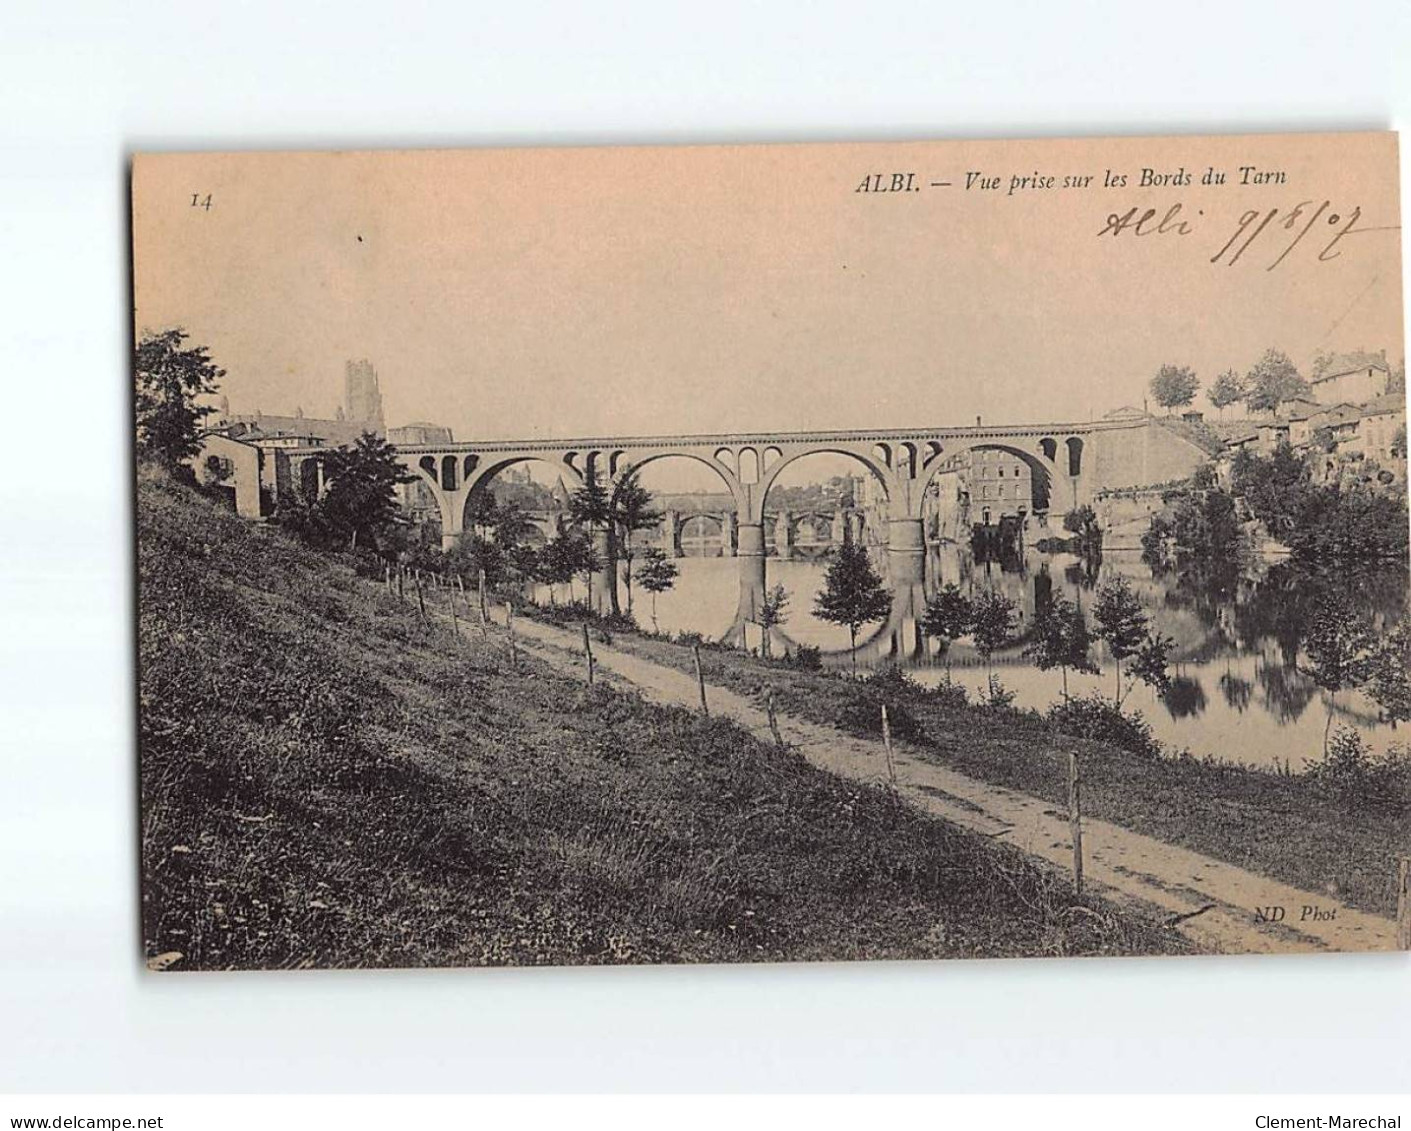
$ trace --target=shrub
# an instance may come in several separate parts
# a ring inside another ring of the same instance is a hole
[[[1154,758],[1162,755],[1163,749],[1139,711],[1128,714],[1119,710],[1105,697],[1095,693],[1085,697],[1072,697],[1067,702],[1053,705],[1047,713],[1047,720],[1060,733],[1074,737],[1104,742],[1134,753]]]
[[[931,693],[932,700],[941,706],[944,710],[958,712],[968,706],[968,691],[963,684],[949,684],[943,683],[937,685]]]
[[[1330,740],[1326,757],[1309,769],[1308,776],[1319,789],[1342,800],[1355,801],[1358,805],[1405,813],[1411,810],[1411,755],[1404,746],[1395,746],[1382,755],[1373,753],[1359,732],[1352,727],[1341,726]]]
[[[863,682],[864,686],[889,701],[911,698],[918,698],[924,694],[924,689],[900,668],[893,664],[888,664],[869,675]]]
[[[998,677],[991,674],[987,680],[987,690],[985,706],[998,709],[1007,709],[1011,707],[1016,697],[1015,693],[1005,687]]]
[[[860,736],[875,737],[882,735],[881,718],[881,707],[886,704],[890,731],[893,738],[902,739],[916,738],[922,735],[922,728],[909,710],[901,704],[873,692],[865,691],[845,704],[839,715],[837,724],[849,732]]]
[[[823,667],[821,651],[819,647],[801,644],[788,659],[789,663],[796,668],[803,671],[821,671]]]

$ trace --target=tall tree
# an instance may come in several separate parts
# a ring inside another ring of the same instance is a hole
[[[757,611],[757,619],[762,631],[762,641],[761,650],[764,658],[769,658],[771,654],[770,634],[773,629],[787,623],[790,595],[782,584],[777,584],[765,591],[762,603]]]
[[[885,620],[891,610],[891,596],[873,566],[864,547],[845,537],[828,568],[824,586],[815,599],[814,613],[819,619],[849,628],[852,671],[856,676],[856,641],[858,630],[864,625]]]
[[[1169,683],[1167,670],[1172,643],[1170,639],[1151,631],[1145,610],[1126,578],[1117,575],[1098,588],[1093,607],[1093,618],[1098,627],[1098,633],[1113,657],[1116,670],[1115,707],[1120,710],[1127,694],[1139,679],[1163,693]],[[1123,661],[1130,659],[1130,680],[1125,693],[1123,689]]]
[[[1234,369],[1228,369],[1218,375],[1207,389],[1207,398],[1222,418],[1224,409],[1230,405],[1244,400],[1246,396],[1245,380]]]
[[[650,547],[644,552],[642,562],[637,571],[638,583],[651,594],[651,612],[654,632],[660,631],[657,619],[657,596],[673,587],[679,571],[677,565],[658,547]]]
[[[973,609],[970,601],[955,583],[948,583],[929,601],[921,621],[921,627],[928,636],[938,641],[939,650],[946,663],[947,684],[951,684],[951,647],[954,641],[966,635],[971,629],[973,621]]]
[[[551,605],[555,602],[555,586],[567,584],[570,588],[570,601],[572,597],[572,580],[578,570],[571,545],[574,534],[563,532],[554,537],[545,545],[538,558],[537,569],[538,580],[548,587]]]
[[[980,652],[986,664],[987,686],[992,700],[996,699],[996,687],[991,666],[993,653],[1010,641],[1015,629],[1017,609],[1015,603],[1003,593],[995,590],[985,590],[973,602],[972,634],[976,649]]]
[[[397,485],[413,481],[413,477],[406,474],[396,456],[396,449],[375,433],[365,432],[350,446],[342,446],[322,454],[326,490],[315,506],[337,540],[347,539],[349,548],[356,548],[360,540],[377,545],[379,536],[396,522],[398,514]]]
[[[611,533],[613,510],[612,494],[600,477],[595,466],[590,464],[581,487],[571,493],[568,502],[569,517],[584,527],[589,536],[588,553],[581,558],[580,567],[588,558],[596,563],[594,570],[606,566],[615,574]],[[592,532],[605,529],[609,532],[607,561],[603,563],[591,541]],[[588,593],[588,605],[592,606],[592,570],[580,570],[585,576]],[[613,612],[618,611],[615,580],[611,586],[610,605]]]
[[[1287,355],[1277,349],[1269,348],[1245,376],[1245,402],[1251,411],[1273,413],[1282,403],[1308,395],[1309,386]]]
[[[620,536],[621,555],[625,565],[625,579],[627,595],[627,610],[629,617],[633,610],[633,595],[632,588],[634,555],[633,538],[637,532],[654,528],[662,521],[663,513],[652,508],[653,494],[640,484],[640,468],[630,468],[620,476],[612,492],[612,520]]]
[[[521,590],[527,585],[538,578],[540,571],[540,552],[528,543],[520,542],[505,549],[504,554],[507,574],[511,583],[517,590]]]
[[[1367,690],[1381,708],[1384,719],[1393,723],[1411,721],[1411,619],[1404,617],[1380,640],[1371,657]]]
[[[1355,614],[1348,602],[1338,594],[1329,591],[1322,599],[1309,625],[1303,641],[1303,650],[1308,660],[1299,668],[1328,694],[1328,711],[1323,742],[1324,756],[1328,749],[1328,742],[1336,696],[1342,690],[1361,686],[1374,672],[1376,643],[1370,631]]]
[[[214,393],[226,371],[212,361],[206,346],[185,346],[189,334],[180,328],[145,333],[134,350],[136,449],[138,454],[178,474],[198,451],[202,421],[213,409],[197,404],[198,397]]]
[[[1168,415],[1173,408],[1188,405],[1192,402],[1199,385],[1199,380],[1194,371],[1189,367],[1166,364],[1161,366],[1150,382],[1150,387],[1154,400],[1167,409]]]
[[[1041,670],[1050,670],[1056,666],[1062,670],[1062,691],[1064,702],[1068,702],[1068,669],[1097,674],[1099,670],[1090,655],[1093,638],[1087,627],[1082,611],[1074,602],[1060,598],[1042,606],[1035,621],[1033,634],[1023,653]]]
[[[523,544],[536,529],[534,521],[515,503],[512,502],[496,506],[492,513],[491,524],[495,541],[506,554]]]
[[[482,537],[486,537],[495,529],[498,514],[497,501],[490,489],[482,489],[473,494],[467,505],[465,515],[466,527]]]

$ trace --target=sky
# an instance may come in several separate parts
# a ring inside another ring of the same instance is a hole
[[[1208,138],[636,148],[141,155],[134,160],[134,291],[137,332],[180,324],[228,370],[223,386],[233,412],[332,414],[342,397],[345,360],[368,357],[378,369],[389,425],[428,420],[453,427],[457,439],[884,428],[1088,419],[1141,400],[1150,376],[1163,364],[1191,365],[1206,384],[1225,368],[1247,369],[1268,346],[1281,348],[1306,370],[1317,350],[1364,348],[1402,357],[1399,231],[1399,210],[1394,133]],[[1112,214],[1157,210],[1143,228],[1101,234]],[[1270,210],[1278,211],[1232,265],[1243,236],[1218,256],[1245,216],[1252,236]],[[1283,183],[1239,185],[1241,165],[1283,173]],[[1193,181],[1140,188],[1142,168]],[[874,192],[907,172],[918,191]],[[1224,186],[1199,184],[1209,166],[1226,171]],[[1056,178],[1052,185],[1014,185],[1023,176]],[[1063,187],[1064,177],[1093,177],[1086,187]],[[1327,249],[1357,208],[1352,232]],[[1166,232],[1152,230],[1179,203]]]

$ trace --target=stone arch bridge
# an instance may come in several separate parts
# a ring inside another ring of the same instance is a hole
[[[398,447],[398,456],[410,474],[426,486],[440,511],[443,546],[451,547],[462,537],[472,505],[501,471],[534,460],[555,469],[572,490],[593,474],[609,483],[625,473],[667,458],[687,458],[711,469],[732,501],[732,510],[718,519],[740,564],[741,609],[753,609],[763,591],[768,520],[776,549],[803,515],[784,515],[781,536],[779,511],[766,512],[768,491],[785,469],[802,458],[823,453],[851,458],[876,486],[868,518],[872,540],[888,546],[891,582],[898,591],[921,579],[924,557],[923,502],[937,474],[964,452],[991,449],[1008,453],[1028,465],[1036,517],[1092,503],[1100,490],[1144,485],[1184,477],[1208,457],[1197,443],[1155,418],[1143,415],[1094,422],[936,428],[932,429],[657,436],[653,437],[479,441]],[[673,521],[663,536],[676,537],[680,527]],[[607,533],[598,532],[602,552]]]
[[[574,489],[594,473],[609,483],[630,468],[639,469],[664,458],[688,458],[713,470],[733,502],[735,536],[740,556],[763,554],[766,495],[781,472],[798,459],[819,453],[849,457],[877,483],[884,503],[889,547],[898,553],[922,550],[921,507],[927,486],[948,458],[962,451],[986,447],[1006,451],[1027,462],[1032,474],[1063,509],[1088,502],[1098,485],[1096,447],[1104,435],[1123,428],[1121,424],[1097,423],[960,428],[909,431],[779,433],[514,441],[483,441],[399,447],[398,454],[409,472],[427,486],[440,511],[444,544],[453,545],[465,530],[468,507],[501,471],[532,460],[548,464]]]

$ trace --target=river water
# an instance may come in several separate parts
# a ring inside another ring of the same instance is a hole
[[[1295,772],[1322,756],[1323,733],[1331,711],[1333,726],[1355,726],[1376,750],[1408,739],[1408,730],[1379,722],[1376,705],[1358,692],[1345,691],[1331,698],[1302,671],[1301,630],[1321,589],[1335,585],[1378,630],[1393,623],[1406,607],[1407,571],[1392,568],[1361,576],[1314,574],[1285,561],[1231,576],[1199,579],[1155,572],[1134,553],[1109,552],[1097,562],[1033,551],[1004,563],[976,561],[968,549],[943,545],[928,552],[924,593],[917,590],[905,617],[863,630],[856,656],[860,670],[897,662],[921,683],[933,687],[947,676],[931,645],[918,647],[911,616],[938,585],[954,581],[969,593],[995,587],[1020,607],[1019,640],[994,655],[994,670],[1019,707],[1045,708],[1062,698],[1062,673],[1040,671],[1020,654],[1037,602],[1047,591],[1090,608],[1095,588],[1112,575],[1125,575],[1143,602],[1154,627],[1175,640],[1172,691],[1162,698],[1141,684],[1131,692],[1124,706],[1140,711],[1158,738],[1170,748],[1258,766],[1289,765]],[[738,559],[719,556],[689,556],[679,559],[676,586],[656,599],[655,622],[662,632],[695,631],[712,640],[737,640],[741,631]],[[810,610],[824,580],[827,558],[771,559],[765,561],[766,585],[782,584],[790,595],[787,622],[772,640],[775,653],[803,644],[820,648],[826,667],[849,667],[848,630],[818,620]],[[975,699],[986,685],[984,664],[967,639],[951,648],[952,678],[970,688]],[[1093,649],[1100,675],[1068,674],[1069,694],[1113,693],[1115,672],[1101,644]],[[645,628],[654,622],[650,594],[634,593],[635,616]],[[879,570],[886,574],[887,552],[873,553]],[[687,549],[719,555],[708,542]],[[752,626],[749,641],[758,645],[758,630]]]

